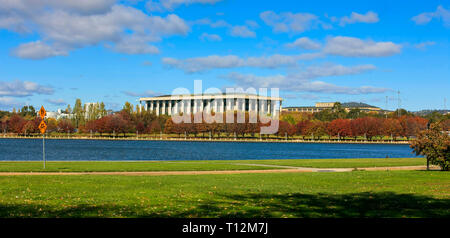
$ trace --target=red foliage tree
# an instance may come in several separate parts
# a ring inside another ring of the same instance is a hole
[[[13,114],[10,118],[8,124],[8,129],[10,132],[17,133],[22,133],[22,129],[25,125],[27,122],[26,120],[21,117],[21,116],[17,114]]]
[[[339,139],[341,139],[341,137],[352,136],[351,121],[352,120],[346,119],[335,119],[329,123],[327,127],[327,131],[328,135],[333,136],[339,136]]]
[[[381,134],[389,136],[392,135],[394,139],[402,134],[402,127],[398,119],[394,118],[389,118],[384,120],[382,128],[382,132]]]
[[[382,123],[381,119],[372,117],[364,117],[362,118],[358,118],[354,120],[351,121],[352,134],[354,137],[359,136],[366,136],[369,140],[373,137],[381,134],[381,127]]]
[[[68,133],[72,133],[76,130],[75,129],[73,125],[71,120],[67,119],[61,119],[58,124],[58,131],[61,132]]]
[[[429,121],[425,119],[417,116],[401,116],[399,119],[402,129],[401,135],[407,137],[408,139],[412,136],[416,136],[420,133],[419,132],[425,129],[428,122]]]

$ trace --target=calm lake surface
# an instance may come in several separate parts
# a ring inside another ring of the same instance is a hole
[[[359,144],[286,143],[262,143],[230,142],[191,142],[169,141],[119,141],[97,140],[45,140],[46,160],[70,160],[122,160],[234,160],[257,159],[312,159],[335,158],[385,158],[415,157],[408,145]],[[42,160],[42,139],[0,139],[0,160],[9,161]]]

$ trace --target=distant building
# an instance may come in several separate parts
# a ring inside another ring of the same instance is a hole
[[[179,113],[194,114],[199,112],[208,111],[220,112],[233,111],[264,112],[273,116],[278,114],[282,107],[282,98],[276,97],[272,97],[241,93],[236,93],[232,94],[207,94],[175,95],[168,95],[144,98],[140,98],[140,103],[144,105],[145,110],[153,111],[158,115],[170,115]]]
[[[61,109],[57,109],[57,111],[56,112],[48,111],[46,113],[45,119],[52,118],[53,118],[57,120],[64,118],[70,119],[71,117],[72,119],[73,114],[69,114],[64,111]],[[38,117],[39,115],[39,110],[37,113]]]
[[[85,116],[85,119],[92,118],[90,117],[96,114],[95,108],[97,107],[98,103],[94,102],[89,102],[91,103],[85,103],[84,105],[85,109],[84,107],[85,113],[84,112]]]
[[[284,107],[281,111],[288,112],[305,112],[314,113],[322,111],[328,109],[332,109],[336,103],[334,102],[318,102],[313,106],[308,106],[288,107]],[[342,102],[341,107],[348,112],[352,109],[358,109],[365,112],[374,112],[378,113],[383,111],[381,108],[373,106],[363,103],[354,102],[350,102],[348,103],[343,103]]]

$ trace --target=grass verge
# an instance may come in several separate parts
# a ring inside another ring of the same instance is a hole
[[[73,176],[18,176],[0,177],[0,217],[184,217],[244,217],[251,218],[260,217],[264,218],[273,217],[450,217],[450,173],[435,171],[430,172],[424,171],[359,171],[344,173],[291,173],[212,175],[152,176],[79,175]]]
[[[425,159],[421,158],[399,158],[395,159],[392,158],[388,159],[298,159],[276,160],[222,160],[200,161],[139,161],[135,162],[99,161],[73,161],[61,162],[51,161],[47,162],[46,169],[43,169],[43,162],[0,162],[0,172],[104,172],[121,171],[119,172],[134,171],[138,172],[145,171],[199,171],[222,170],[236,170],[273,169],[277,166],[311,167],[320,168],[350,168],[373,167],[402,166],[406,166],[425,165]],[[257,166],[260,165],[272,165],[275,167],[265,166]]]

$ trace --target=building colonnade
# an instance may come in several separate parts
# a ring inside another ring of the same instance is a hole
[[[254,95],[183,95],[176,95],[174,96],[165,96],[146,98],[141,98],[140,101],[144,109],[154,112],[157,115],[169,115],[169,116],[177,114],[193,114],[206,111],[207,112],[215,112],[222,113],[228,111],[241,111],[265,114],[269,114],[273,116],[278,115],[281,110],[282,104],[282,99],[275,97],[266,97]]]

